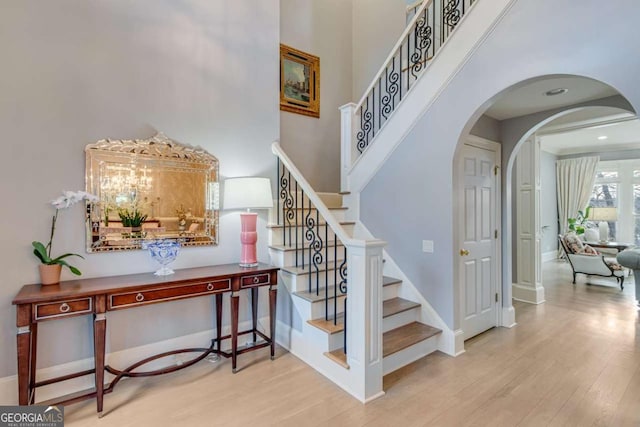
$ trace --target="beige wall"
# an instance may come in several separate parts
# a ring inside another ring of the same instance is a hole
[[[340,174],[340,116],[339,107],[351,101],[351,0],[280,0],[280,41],[284,44],[320,57],[320,119],[314,118],[288,112],[281,112],[281,146],[317,191],[339,191]]]
[[[116,139],[149,138],[157,130],[180,142],[201,146],[219,158],[221,177],[248,175],[273,176],[276,163],[269,146],[279,135],[278,84],[279,0],[165,0],[111,1],[60,0],[53,2],[27,0],[0,2],[0,56],[3,65],[0,74],[0,124],[3,154],[0,158],[1,237],[0,324],[0,378],[15,374],[15,309],[10,302],[23,284],[38,282],[37,263],[30,249],[31,240],[47,240],[53,210],[48,202],[64,190],[84,189],[84,145],[108,137]],[[171,303],[108,314],[108,352],[196,332],[211,329],[211,301],[206,298]],[[86,259],[74,262],[87,277],[154,271],[156,266],[145,251],[86,255],[82,207],[76,206],[60,215],[54,246],[54,253],[74,252],[84,254]],[[92,356],[90,318],[84,317],[43,324],[39,333],[39,368]],[[239,258],[239,222],[237,213],[221,213],[220,247],[184,248],[173,267],[183,267],[233,262]],[[268,262],[266,247],[267,236],[261,227],[258,258]],[[65,270],[63,280],[73,277]]]
[[[406,0],[353,0],[353,23],[352,27],[353,49],[352,63],[353,75],[352,100],[358,102],[383,64],[405,28],[406,18]]]

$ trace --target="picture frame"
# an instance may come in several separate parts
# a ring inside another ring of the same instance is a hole
[[[312,117],[319,118],[320,114],[320,60],[317,56],[280,44],[280,110],[305,115]]]

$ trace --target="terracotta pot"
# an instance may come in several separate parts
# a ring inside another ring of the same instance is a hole
[[[51,265],[41,264],[39,267],[41,282],[42,285],[52,285],[60,283],[61,269],[62,265],[58,264]]]

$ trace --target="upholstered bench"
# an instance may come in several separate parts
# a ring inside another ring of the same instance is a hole
[[[640,305],[640,248],[634,248],[632,249],[627,249],[619,253],[616,258],[617,258],[618,263],[626,267],[633,269],[634,274],[635,286],[635,297]]]

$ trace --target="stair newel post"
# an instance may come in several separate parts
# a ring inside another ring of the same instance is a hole
[[[366,241],[353,241],[349,243],[347,255],[348,275],[348,294],[346,311],[348,315],[348,322],[346,328],[348,351],[348,363],[355,376],[354,387],[357,387],[356,393],[362,401],[368,401],[384,394],[383,389],[382,317],[383,249],[387,242],[379,240],[370,240]]]
[[[356,103],[349,103],[340,107],[341,115],[341,191],[349,191],[348,174],[352,164],[353,159],[357,158],[357,154],[355,140],[355,129],[354,124],[358,122],[355,117],[356,113]]]

